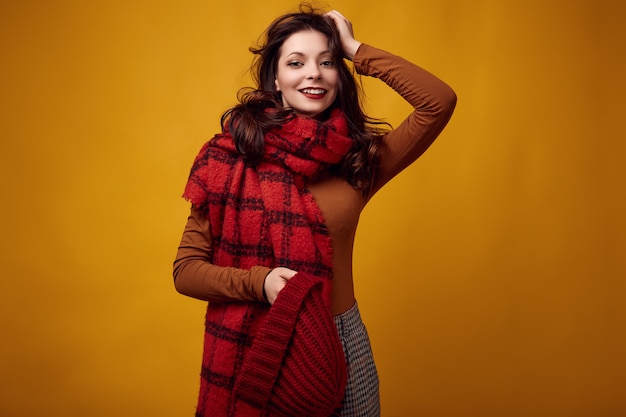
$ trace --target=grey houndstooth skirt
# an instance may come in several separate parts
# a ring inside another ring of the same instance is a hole
[[[353,307],[344,313],[334,317],[335,322],[344,351],[348,370],[348,377],[345,395],[342,405],[333,415],[339,417],[380,417],[379,381],[367,330],[362,321],[357,303]]]

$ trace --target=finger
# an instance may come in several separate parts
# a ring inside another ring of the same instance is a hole
[[[297,274],[297,271],[296,271],[288,269],[281,274],[281,277],[285,279],[285,280],[289,280],[290,279]]]
[[[345,18],[340,12],[336,10],[333,10],[328,13],[334,15],[342,19],[347,21],[348,19]]]
[[[354,37],[353,32],[353,28],[351,22],[338,12],[336,11],[331,11],[326,14],[334,23],[341,36],[347,36]]]
[[[338,12],[336,10],[332,10],[332,11],[326,13],[325,15],[333,20],[336,25],[339,25],[341,22],[341,20],[345,21],[346,19]]]
[[[335,10],[334,10],[329,13],[331,13],[331,17],[337,22],[335,23],[342,23],[349,27],[351,27],[352,26],[350,20],[348,19],[339,12]]]

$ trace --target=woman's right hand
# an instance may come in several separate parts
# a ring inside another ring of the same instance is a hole
[[[272,304],[274,303],[277,297],[279,292],[284,288],[288,280],[298,273],[296,271],[292,270],[285,267],[278,267],[271,270],[267,275],[265,279],[264,286],[265,294],[269,303]]]

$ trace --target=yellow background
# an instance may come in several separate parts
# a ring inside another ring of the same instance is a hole
[[[625,39],[626,5],[609,0],[488,0],[406,1],[338,0],[330,4],[352,19],[358,39],[406,57],[434,72],[456,89],[460,102],[449,126],[427,154],[384,189],[364,212],[356,246],[356,279],[359,302],[370,331],[382,382],[383,417],[534,416],[626,416],[626,276]],[[246,84],[247,49],[273,18],[297,5],[292,1],[36,1],[0,2],[1,103],[2,283],[0,309],[0,414],[4,417],[63,416],[192,416],[198,387],[204,304],[175,293],[170,269],[189,207],[180,197],[192,159],[202,143],[217,131],[220,113],[234,103],[236,89]],[[369,112],[397,125],[411,109],[378,80],[365,80]]]

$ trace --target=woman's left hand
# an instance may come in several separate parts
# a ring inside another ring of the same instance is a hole
[[[326,13],[325,15],[334,21],[340,36],[340,41],[347,59],[352,60],[358,49],[361,43],[354,38],[352,25],[350,21],[343,16],[342,14],[335,10]]]

